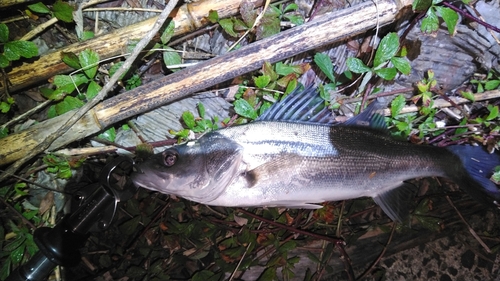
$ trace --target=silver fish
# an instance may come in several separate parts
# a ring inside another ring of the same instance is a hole
[[[328,111],[315,89],[309,88],[302,92],[296,91],[281,102],[276,104],[258,120],[248,124],[226,128],[210,132],[193,141],[170,148],[137,165],[139,170],[131,176],[136,185],[163,193],[172,194],[207,205],[240,207],[259,206],[278,206],[294,208],[322,208],[318,203],[371,196],[391,219],[401,221],[408,211],[407,201],[413,196],[415,187],[404,182],[414,178],[436,176],[450,178],[477,199],[485,203],[498,206],[500,190],[489,178],[494,167],[500,164],[500,156],[489,154],[479,147],[457,146],[447,149],[424,145],[417,145],[393,139],[386,131],[383,117],[375,112],[382,106],[376,101],[364,112],[342,125],[332,125]]]

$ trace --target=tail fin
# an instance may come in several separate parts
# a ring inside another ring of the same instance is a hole
[[[494,182],[490,180],[495,167],[500,165],[500,156],[494,153],[490,154],[481,147],[465,145],[459,145],[447,147],[448,150],[458,157],[467,173],[467,175],[456,175],[458,183],[475,199],[481,202],[498,207],[500,207],[500,190]]]

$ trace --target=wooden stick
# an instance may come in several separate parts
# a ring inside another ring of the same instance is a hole
[[[251,44],[234,51],[172,74],[104,101],[86,114],[68,131],[64,135],[53,142],[48,150],[53,150],[72,142],[96,133],[117,122],[150,110],[187,96],[193,93],[249,72],[261,68],[264,62],[277,62],[309,50],[359,34],[375,27],[378,21],[379,25],[384,25],[393,21],[402,7],[411,5],[411,1],[399,2],[386,0],[378,2],[378,10],[372,2],[366,2],[356,6],[321,16],[312,21]],[[42,122],[22,132],[0,139],[0,165],[8,164],[23,157],[38,144],[55,132],[66,119],[74,113],[70,112],[61,116]]]

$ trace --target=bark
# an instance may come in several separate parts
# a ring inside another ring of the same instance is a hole
[[[412,2],[398,2],[386,0],[378,2],[377,6],[371,1],[346,9],[321,16],[315,20],[246,46],[242,48],[175,73],[109,99],[101,103],[91,110],[78,122],[60,138],[53,142],[49,150],[53,150],[72,142],[96,133],[117,122],[158,107],[187,96],[195,92],[258,69],[267,61],[272,63],[283,60],[303,52],[359,34],[380,25],[388,24],[395,20],[400,10]],[[58,128],[54,125],[70,117],[71,112],[39,124],[22,132],[0,139],[0,165],[5,165],[23,157],[30,150]]]

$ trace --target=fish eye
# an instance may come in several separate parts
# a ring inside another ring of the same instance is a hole
[[[168,150],[163,153],[164,159],[164,164],[168,167],[169,167],[173,166],[176,162],[178,157],[177,153],[176,153],[172,151]]]

